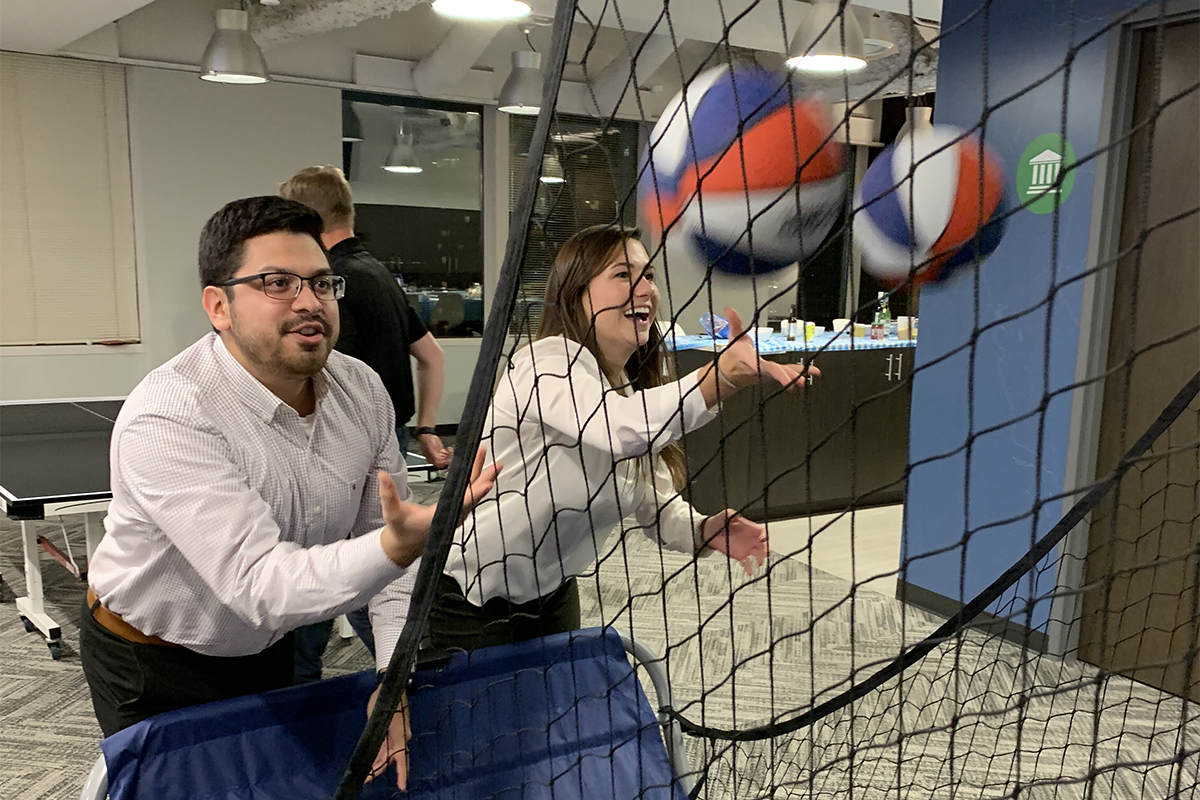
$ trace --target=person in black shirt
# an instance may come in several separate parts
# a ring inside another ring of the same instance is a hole
[[[433,335],[429,333],[408,302],[395,276],[365,249],[354,233],[354,207],[350,187],[341,170],[334,167],[311,167],[301,170],[280,186],[279,195],[305,204],[318,212],[324,224],[322,241],[328,251],[329,264],[336,274],[346,277],[345,295],[338,303],[342,331],[335,345],[336,350],[361,360],[379,374],[394,406],[400,451],[407,452],[409,440],[407,423],[416,412],[415,442],[426,459],[440,470],[449,466],[453,449],[445,447],[435,429],[438,406],[443,391],[444,353]],[[332,632],[332,621],[304,627],[296,631],[296,682],[321,679],[321,656]],[[346,615],[354,629],[373,654],[374,642],[369,619],[365,608]],[[416,399],[414,403],[414,383],[409,355],[417,362]]]

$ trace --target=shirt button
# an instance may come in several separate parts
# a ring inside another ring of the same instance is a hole
[[[322,509],[320,506],[318,506],[314,508],[315,513],[321,513]]]

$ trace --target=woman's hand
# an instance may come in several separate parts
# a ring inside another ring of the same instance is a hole
[[[729,558],[740,563],[747,575],[751,575],[758,566],[766,562],[769,551],[767,532],[764,525],[748,520],[732,509],[727,509],[709,517],[702,523],[701,537],[705,545],[724,554]]]
[[[729,324],[729,343],[711,364],[698,370],[698,385],[707,405],[710,409],[742,388],[762,383],[775,383],[790,391],[799,390],[821,373],[814,365],[795,364],[786,365],[761,358],[751,337],[743,335],[745,330],[739,315],[731,308],[725,308]]]
[[[406,694],[401,694],[399,708],[392,715],[383,744],[376,756],[367,780],[373,779],[384,773],[389,763],[396,765],[397,779],[397,788],[403,792],[406,788],[408,771],[407,752],[407,745],[412,736],[409,714],[409,706]],[[374,709],[380,690],[378,686],[368,700],[367,713],[368,719]]]
[[[803,387],[811,377],[819,376],[820,372],[815,366],[800,364],[783,365],[760,357],[751,336],[743,335],[745,329],[740,317],[734,309],[726,307],[725,312],[729,322],[729,345],[717,356],[716,363],[719,375],[739,388],[762,383],[775,382],[786,389],[797,390]]]
[[[387,556],[400,567],[408,567],[423,553],[436,507],[400,500],[397,487],[389,474],[381,471],[378,475],[381,505],[385,525],[381,537],[381,543]],[[485,468],[486,449],[480,446],[472,468],[471,482],[464,496],[463,518],[492,490],[496,477],[502,468],[502,463],[496,462]]]

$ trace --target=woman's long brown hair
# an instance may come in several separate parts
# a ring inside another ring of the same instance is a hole
[[[594,321],[585,309],[583,300],[592,279],[603,271],[627,246],[630,241],[640,241],[639,230],[612,225],[601,225],[585,229],[572,236],[559,251],[547,280],[544,308],[535,339],[541,339],[553,336],[563,336],[584,346],[592,353],[614,387],[620,386],[623,372],[633,390],[638,391],[662,385],[673,378],[670,359],[657,324],[651,325],[647,344],[638,348],[625,365],[607,364],[596,341]],[[687,481],[686,460],[679,442],[673,442],[657,454],[669,469],[676,490],[681,490]]]

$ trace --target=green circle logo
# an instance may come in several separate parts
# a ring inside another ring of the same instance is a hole
[[[1018,165],[1016,179],[1017,201],[1034,214],[1047,214],[1053,212],[1070,196],[1075,180],[1075,153],[1069,142],[1059,134],[1049,133],[1035,138],[1023,152]]]

